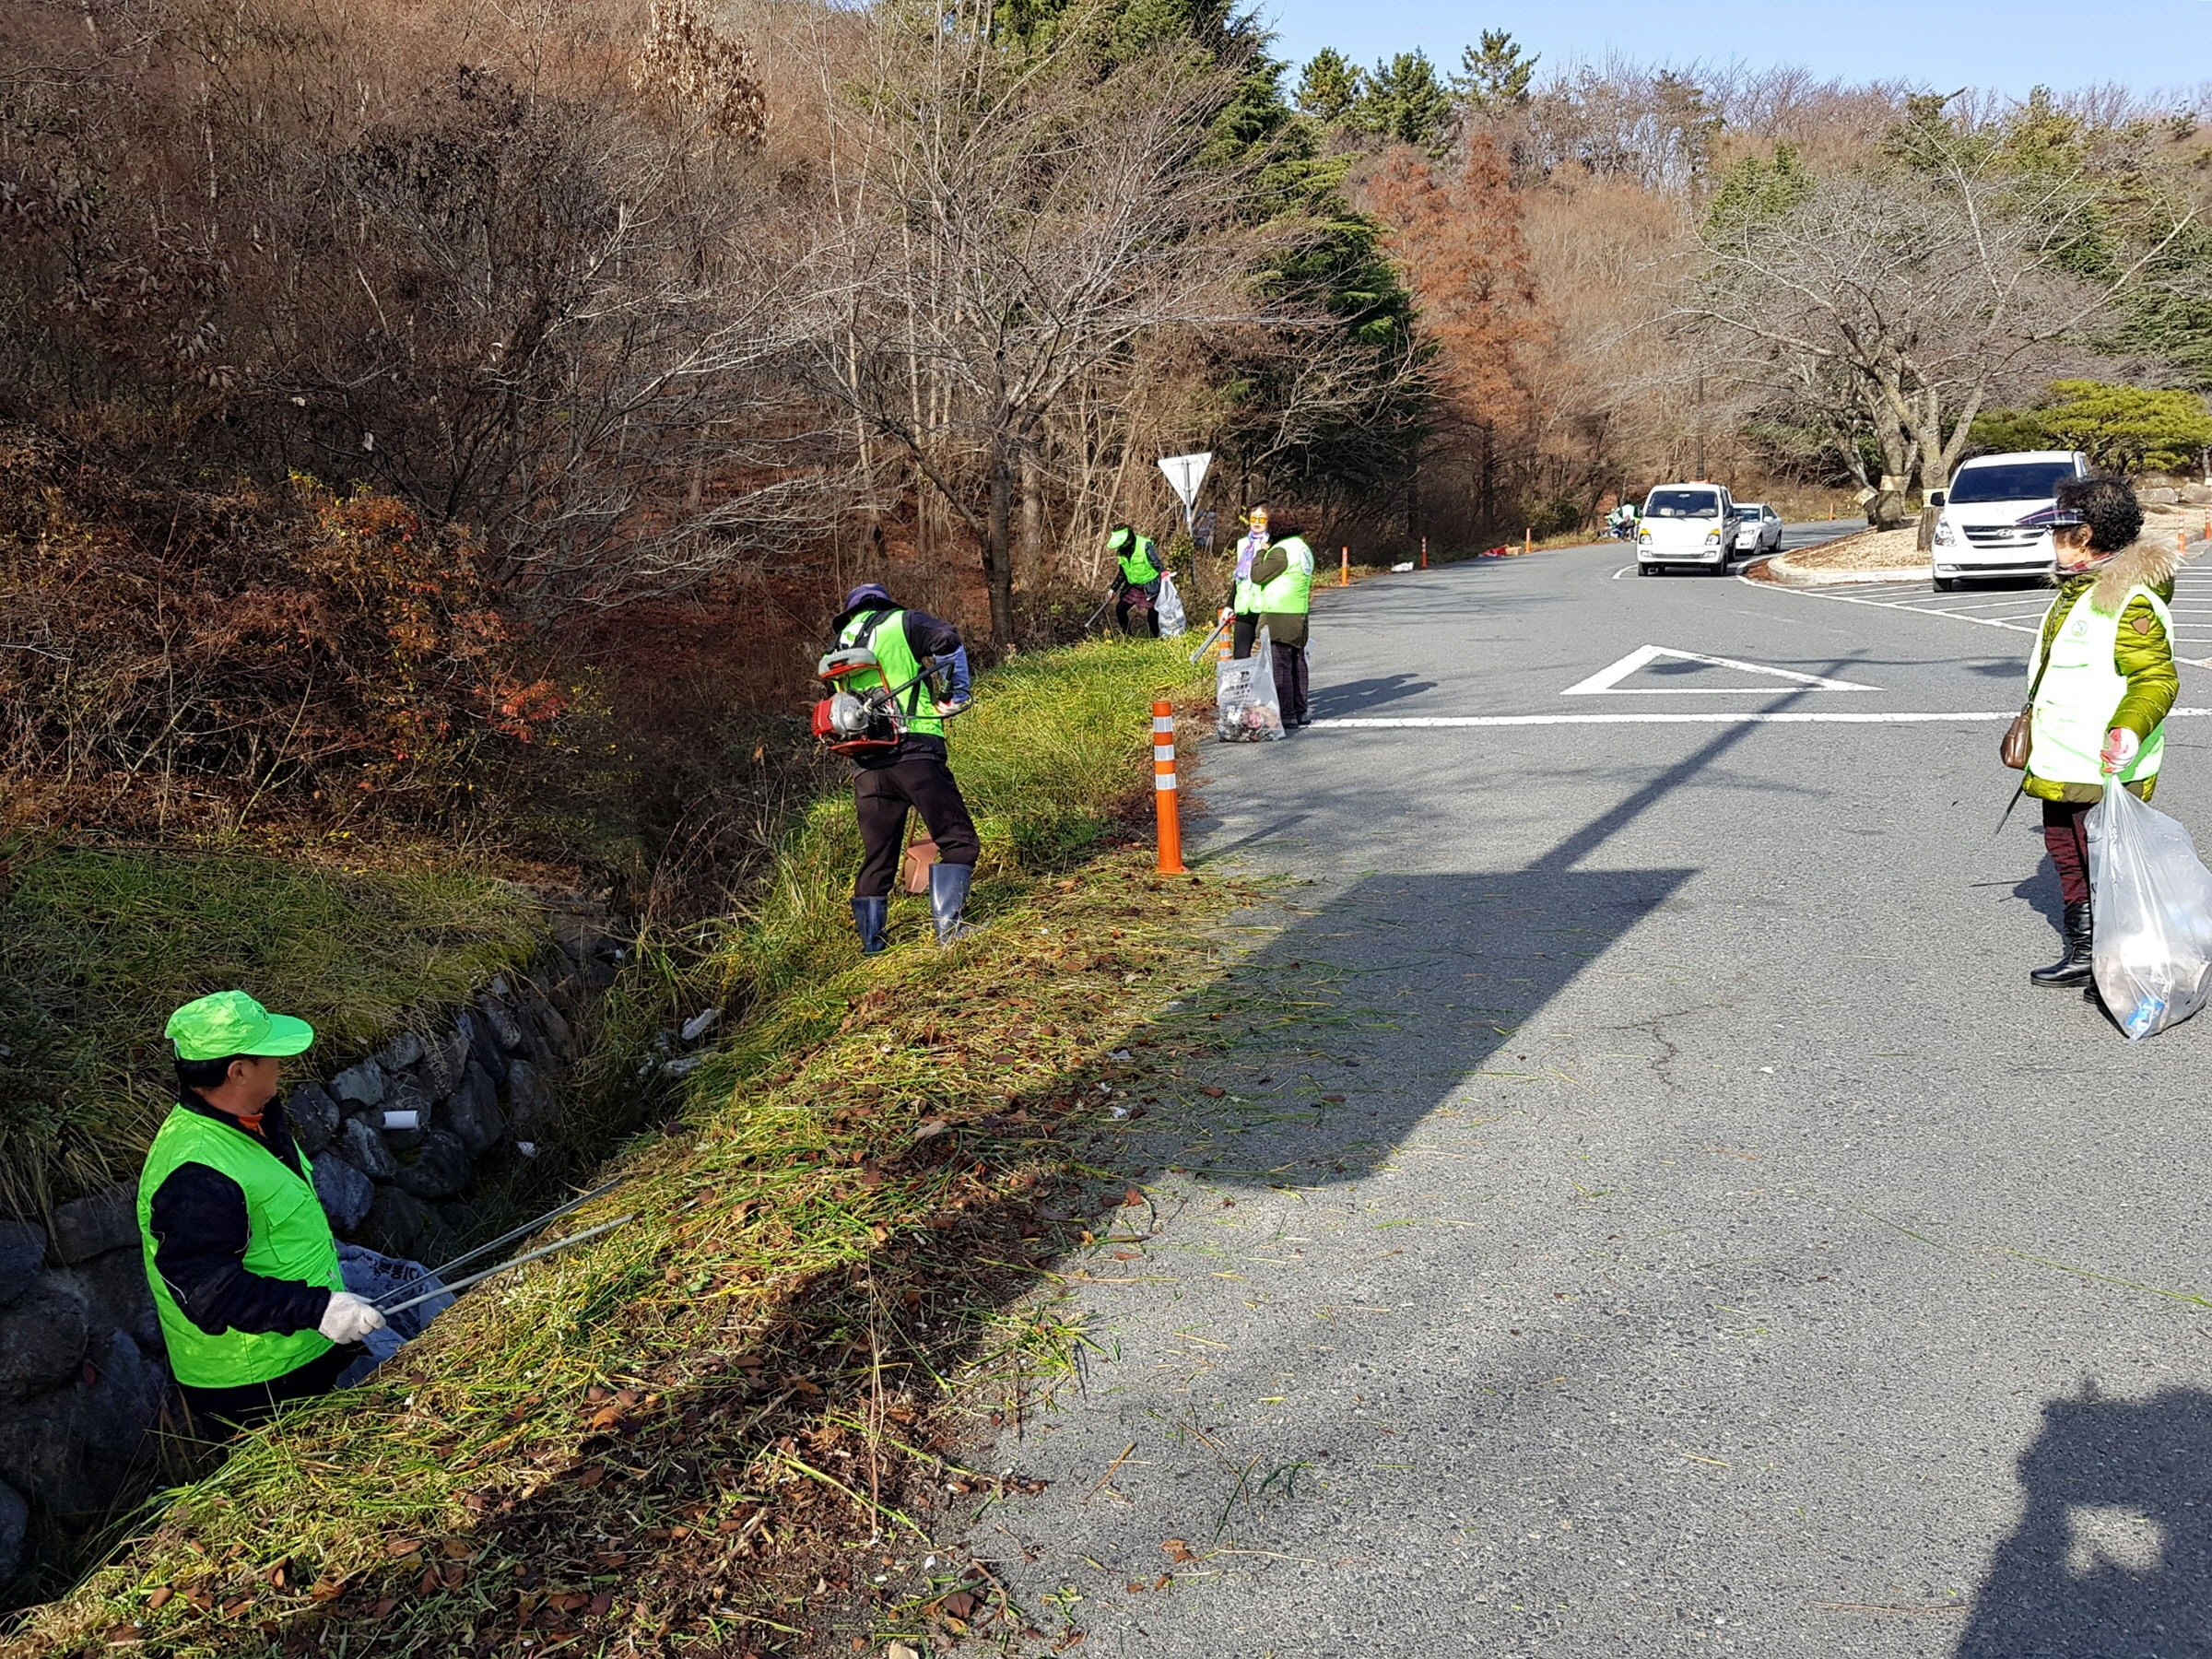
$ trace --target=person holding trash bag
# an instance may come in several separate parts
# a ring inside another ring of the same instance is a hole
[[[2144,516],[2131,488],[2121,478],[2098,477],[2060,483],[2052,508],[2035,516],[2053,524],[2059,591],[2046,612],[2030,659],[2030,742],[2021,790],[2042,802],[2044,844],[2060,878],[2065,950],[2057,962],[2030,971],[2032,983],[2049,988],[2082,984],[2092,979],[2094,930],[2087,824],[2088,812],[2113,779],[2147,802],[2163,761],[2162,724],[2179,691],[2167,606],[2178,560],[2175,550],[2138,539]]]
[[[1161,629],[1158,609],[1163,569],[1158,559],[1156,541],[1136,532],[1125,523],[1110,531],[1106,544],[1119,563],[1112,587],[1117,626],[1124,636],[1136,632],[1131,619],[1133,611],[1141,612],[1152,638],[1159,638]]]
[[[1247,530],[1237,543],[1230,607],[1233,618],[1232,655],[1248,656],[1257,626],[1256,604],[1258,592],[1250,580],[1253,560],[1268,546],[1269,507],[1264,502],[1255,505],[1245,514]]]
[[[135,1206],[146,1271],[173,1374],[194,1416],[233,1428],[249,1427],[288,1401],[327,1393],[363,1354],[360,1343],[387,1322],[371,1300],[346,1288],[337,1243],[314,1187],[311,1162],[294,1140],[278,1091],[282,1059],[306,1051],[315,1037],[307,1022],[270,1012],[242,990],[201,996],[175,1010],[165,1031],[174,1049],[178,1100],[147,1149]]]
[[[1254,524],[1266,529],[1271,538],[1265,548],[1252,557],[1247,576],[1239,582],[1232,653],[1239,658],[1251,655],[1259,631],[1265,628],[1272,643],[1272,676],[1286,727],[1301,727],[1310,724],[1305,650],[1315,557],[1294,520],[1280,513],[1266,518],[1265,508],[1254,513]]]
[[[851,905],[865,955],[875,955],[886,947],[889,894],[900,862],[908,811],[918,811],[937,848],[937,860],[929,869],[931,908],[937,943],[946,946],[967,932],[962,918],[981,841],[949,765],[945,735],[946,718],[964,709],[970,699],[970,667],[961,637],[956,626],[922,612],[900,607],[881,585],[867,582],[850,591],[832,627],[838,649],[873,652],[877,666],[850,678],[854,692],[884,686],[898,693],[898,740],[853,748],[855,812],[864,849]],[[932,687],[938,669],[923,667],[925,656],[942,666],[942,688]]]

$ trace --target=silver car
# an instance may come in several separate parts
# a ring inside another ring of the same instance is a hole
[[[1739,556],[1779,552],[1783,525],[1782,516],[1767,504],[1752,502],[1738,502],[1739,523],[1735,549]]]

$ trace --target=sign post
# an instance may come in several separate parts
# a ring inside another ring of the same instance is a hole
[[[1191,453],[1159,458],[1158,464],[1185,510],[1186,530],[1194,531],[1194,503],[1211,461],[1211,452],[1198,452]]]

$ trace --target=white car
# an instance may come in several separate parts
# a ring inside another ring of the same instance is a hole
[[[1696,481],[1656,486],[1646,499],[1638,534],[1639,574],[1651,577],[1672,564],[1703,568],[1715,575],[1725,575],[1740,531],[1739,512],[1727,488],[1709,482]]]
[[[1953,476],[1948,490],[1930,492],[1930,504],[1939,509],[1932,554],[1936,589],[1950,592],[1960,579],[2047,575],[2054,569],[2055,558],[2049,525],[2022,524],[2023,519],[2053,506],[2056,484],[2088,475],[2088,459],[2080,452],[2009,452],[1965,461]]]
[[[1771,554],[1779,551],[1783,524],[1783,517],[1765,503],[1736,503],[1740,522],[1735,549],[1740,554]]]

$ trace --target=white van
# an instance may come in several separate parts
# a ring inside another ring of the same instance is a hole
[[[2010,452],[1965,461],[1954,474],[1948,489],[1931,493],[1930,502],[1940,510],[1932,549],[1936,588],[1950,592],[1960,579],[2045,575],[2054,570],[2055,555],[2048,524],[2021,524],[2020,520],[2053,505],[2053,492],[2059,482],[2088,475],[2087,457],[2079,452]]]
[[[1725,575],[1741,527],[1741,516],[1728,489],[1707,481],[1665,484],[1653,488],[1645,502],[1638,535],[1639,574],[1651,577],[1671,564],[1703,568],[1717,575]]]

